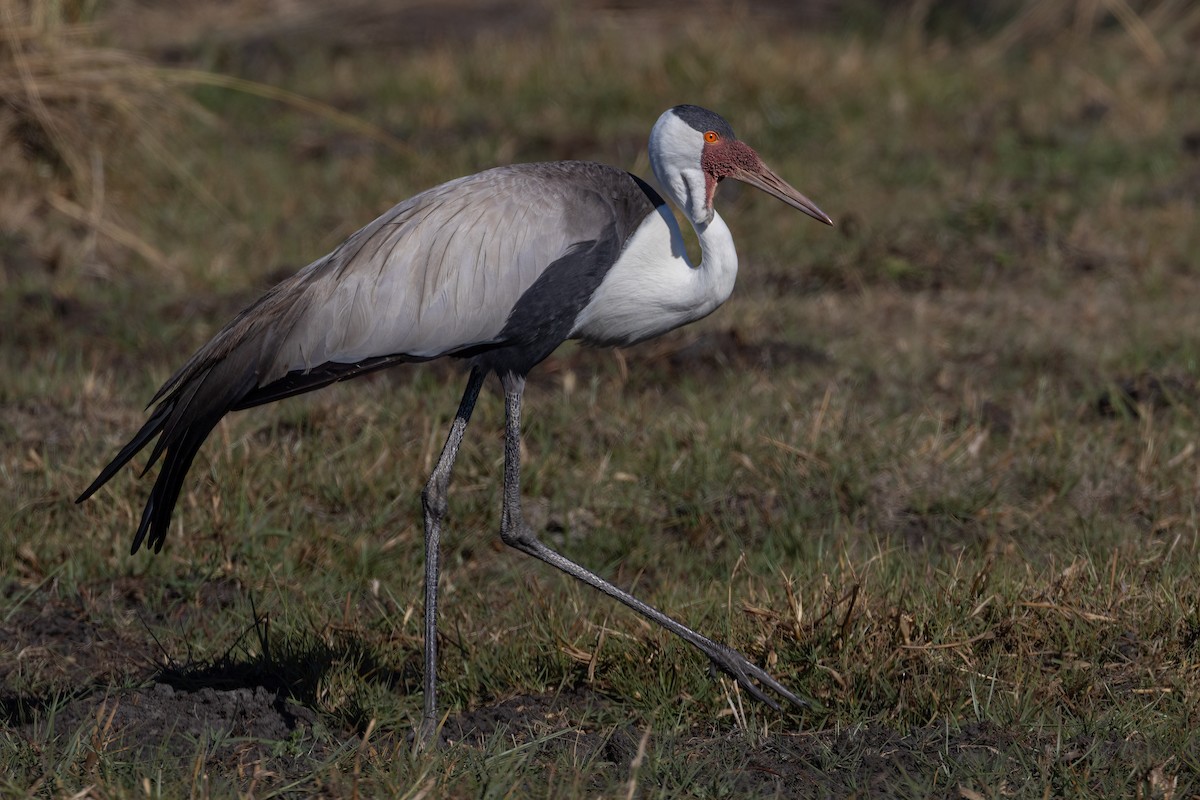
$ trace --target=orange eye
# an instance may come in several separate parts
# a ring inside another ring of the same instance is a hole
[[[719,141],[720,137],[716,132],[711,130],[704,133],[704,138],[707,143],[715,143]]]

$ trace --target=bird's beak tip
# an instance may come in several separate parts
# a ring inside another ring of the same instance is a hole
[[[786,196],[777,195],[781,200],[817,221],[835,228],[835,224],[831,217],[819,208],[810,200],[797,192]]]
[[[735,179],[749,184],[764,191],[816,220],[832,227],[834,226],[834,221],[810,200],[781,178],[759,159],[757,169],[749,170],[741,170],[729,176]]]

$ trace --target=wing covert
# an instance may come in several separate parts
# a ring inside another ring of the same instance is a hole
[[[624,237],[622,206],[605,186],[634,185],[627,173],[602,165],[569,162],[502,167],[443,184],[394,207],[301,274],[304,310],[290,329],[260,385],[297,370],[306,370],[328,362],[351,363],[379,356],[400,354],[429,358],[492,341],[503,332],[510,311],[545,269],[578,244],[618,230]]]

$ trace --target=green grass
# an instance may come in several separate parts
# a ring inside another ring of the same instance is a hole
[[[220,123],[181,135],[176,155],[218,201],[211,204],[161,169],[112,173],[108,193],[136,219],[132,228],[167,255],[171,270],[118,262],[107,279],[85,268],[0,272],[0,498],[2,585],[0,795],[69,796],[91,787],[104,796],[687,796],[1189,796],[1200,789],[1196,681],[1199,659],[1197,291],[1196,160],[1182,143],[1195,129],[1200,88],[1182,31],[1155,29],[1172,59],[1154,67],[1119,29],[1055,38],[990,58],[986,40],[917,41],[899,22],[869,35],[743,21],[624,28],[562,12],[547,31],[420,48],[337,52],[314,47],[264,77],[227,52],[220,63],[353,112],[393,132],[412,149],[398,154],[295,111],[211,87],[195,93]],[[741,649],[821,708],[777,714],[713,680],[695,651],[605,598],[500,545],[498,531],[503,408],[492,392],[481,401],[456,468],[444,548],[441,691],[451,733],[477,724],[481,734],[432,753],[413,753],[407,740],[421,712],[421,491],[465,381],[453,366],[410,367],[230,418],[218,428],[193,467],[162,555],[127,554],[149,483],[128,470],[82,508],[71,501],[143,420],[142,405],[182,360],[273,279],[314,259],[395,201],[442,180],[515,159],[593,157],[648,174],[644,138],[655,116],[674,102],[698,102],[722,112],[771,164],[840,222],[832,232],[747,189],[723,186],[719,202],[739,244],[743,271],[733,299],[707,321],[619,354],[567,345],[531,376],[525,413],[524,504],[551,544],[702,631]],[[166,684],[179,694],[267,688],[267,710],[301,722],[277,735],[233,715],[227,730],[142,741],[104,716],[129,713]]]

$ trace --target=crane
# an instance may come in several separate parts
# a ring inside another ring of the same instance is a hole
[[[143,546],[160,551],[186,474],[202,443],[226,413],[265,404],[399,364],[451,357],[470,363],[469,378],[443,448],[422,493],[425,544],[423,741],[437,730],[437,617],[440,541],[453,465],[486,375],[498,375],[506,411],[501,524],[501,541],[601,591],[692,644],[755,698],[779,709],[763,686],[801,707],[808,703],[734,649],[707,638],[545,545],[523,519],[520,496],[520,414],[527,373],[568,338],[599,345],[629,345],[707,316],[732,294],[738,259],[729,228],[713,208],[716,186],[727,177],[752,185],[825,224],[833,223],[816,205],[772,171],[719,114],[694,105],[678,105],[661,114],[648,139],[650,163],[661,188],[692,224],[703,252],[699,265],[689,260],[677,220],[661,196],[642,179],[615,167],[580,160],[501,166],[437,186],[396,205],[327,254],[267,291],[202,346],[152,397],[150,417],[76,501],[85,501],[157,436],[143,473],[163,460],[133,538],[131,555]]]

